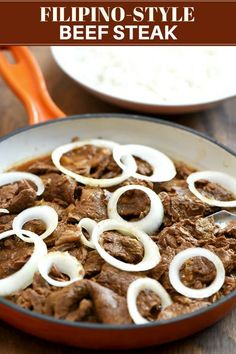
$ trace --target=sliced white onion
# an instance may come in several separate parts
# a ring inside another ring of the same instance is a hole
[[[44,184],[40,177],[31,173],[25,172],[6,172],[0,174],[0,187],[4,186],[5,185],[10,184],[23,180],[23,179],[28,180],[32,182],[37,186],[37,190],[36,194],[39,196],[43,194],[44,190],[45,189]]]
[[[174,164],[169,157],[168,157],[163,153],[158,150],[152,148],[144,145],[138,145],[131,144],[119,146],[114,148],[113,153],[113,157],[116,163],[125,171],[127,166],[123,162],[125,156],[128,155],[136,156],[150,164],[153,170],[152,175],[148,176],[143,175],[135,172],[132,173],[132,177],[140,179],[147,181],[158,182],[162,182],[171,180],[176,174],[176,170]]]
[[[216,206],[225,208],[228,207],[236,207],[236,200],[226,201],[222,201],[211,198],[209,198],[203,195],[199,192],[195,186],[195,182],[196,182],[200,180],[206,180],[210,182],[217,183],[236,196],[236,179],[233,177],[227,174],[222,172],[212,171],[199,171],[201,172],[196,172],[189,175],[187,179],[188,186],[190,191],[198,198],[205,203],[212,206]]]
[[[125,156],[124,161],[125,171],[122,171],[121,175],[113,178],[109,178],[99,179],[87,177],[78,174],[72,171],[61,165],[60,161],[62,156],[66,153],[70,151],[85,145],[92,145],[107,148],[113,151],[115,147],[119,146],[118,144],[111,141],[96,139],[92,140],[89,140],[67,144],[59,147],[55,149],[52,153],[52,160],[55,166],[63,173],[75,179],[76,181],[85,185],[93,186],[108,187],[116,185],[121,183],[125,180],[130,177],[132,173],[136,171],[137,167],[135,160],[133,159],[131,155]]]
[[[160,226],[163,220],[164,215],[164,211],[162,203],[158,195],[152,190],[144,186],[136,185],[129,185],[117,189],[111,196],[108,203],[108,215],[110,219],[116,220],[126,225],[131,225],[138,228],[143,231],[149,234],[157,230]],[[130,190],[140,190],[147,194],[149,198],[150,202],[150,209],[148,214],[140,220],[132,222],[127,221],[122,218],[119,214],[117,210],[117,205],[118,201],[122,194]]]
[[[75,257],[71,255],[67,252],[61,252],[58,251],[54,252],[49,253],[39,261],[38,266],[39,271],[42,277],[50,284],[57,287],[64,287],[69,285],[76,281],[81,280],[84,276],[85,273],[82,265]],[[67,281],[58,281],[49,276],[50,270],[54,264],[58,270],[64,274],[69,275],[67,276],[71,279]]]
[[[20,231],[29,238],[30,238],[32,243],[34,243],[34,251],[29,259],[20,270],[9,276],[0,280],[0,296],[6,296],[11,294],[16,291],[23,289],[30,285],[32,283],[34,274],[38,269],[38,261],[47,254],[47,248],[45,243],[38,236],[38,235],[30,231],[22,230]],[[15,231],[10,230],[4,232],[0,234],[0,240],[1,240],[7,237],[15,235]]]
[[[106,262],[119,269],[126,271],[130,271],[134,272],[139,271],[144,271],[150,269],[154,267],[159,263],[161,259],[158,246],[155,243],[147,234],[140,230],[130,225],[125,225],[109,218],[98,223],[94,229],[92,235],[92,240],[95,246],[97,251],[100,255]],[[136,264],[130,264],[119,260],[115,258],[103,249],[99,242],[100,236],[106,231],[111,231],[116,230],[128,237],[133,237],[143,244],[144,251],[144,255],[143,260]]]
[[[140,278],[136,280],[135,280],[129,285],[127,293],[127,304],[129,313],[131,317],[135,324],[144,324],[150,322],[142,316],[139,311],[137,307],[137,298],[140,292],[146,290],[150,290],[159,296],[159,297],[161,301],[162,310],[173,303],[169,295],[163,286],[157,281],[151,278],[143,277],[145,278]]]
[[[9,211],[6,209],[1,209],[0,207],[0,214],[3,213],[9,214]]]
[[[93,230],[94,228],[97,224],[93,219],[88,218],[84,218],[79,221],[78,225],[81,229],[81,234],[80,238],[82,243],[86,246],[90,248],[96,249],[94,248],[96,248],[94,244],[91,239]],[[83,228],[88,232],[89,236],[89,240],[84,236],[83,232]]]
[[[26,242],[27,242],[31,243],[33,241],[29,238],[24,236],[23,235],[19,230],[21,230],[22,229],[24,224],[30,221],[35,220],[41,220],[46,226],[46,230],[43,234],[39,236],[42,239],[44,239],[50,235],[51,235],[58,225],[58,215],[56,211],[52,207],[48,206],[44,205],[46,206],[37,206],[29,208],[24,210],[14,218],[12,225],[12,227],[16,235],[21,239]]]
[[[170,282],[174,289],[181,294],[187,297],[195,299],[201,299],[206,298],[212,295],[217,292],[221,288],[224,283],[225,277],[225,271],[224,266],[222,262],[218,256],[212,252],[204,248],[189,248],[182,251],[175,256],[170,264],[169,269],[169,276]],[[216,276],[214,280],[208,287],[201,289],[193,289],[186,286],[182,283],[179,272],[181,268],[185,261],[193,257],[205,257],[215,265],[216,271]]]

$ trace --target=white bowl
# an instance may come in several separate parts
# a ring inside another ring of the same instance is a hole
[[[220,89],[214,89],[202,98],[189,99],[184,102],[170,100],[166,102],[157,102],[148,101],[144,98],[135,99],[135,100],[128,97],[127,92],[114,93],[107,89],[99,87],[94,83],[88,82],[84,73],[84,68],[80,71],[79,62],[74,58],[75,49],[72,47],[56,46],[58,47],[51,47],[52,53],[55,60],[62,70],[76,82],[93,94],[98,97],[113,104],[133,110],[151,113],[166,113],[170,114],[194,112],[213,107],[225,100],[236,95],[236,85],[232,84],[228,86],[226,81],[223,83],[220,79],[216,86]],[[228,76],[233,84],[236,80],[236,73],[233,69],[234,56],[236,57],[236,49],[233,57],[226,52],[224,59],[224,52],[221,52],[221,57],[218,66],[222,64],[225,60]],[[76,54],[80,57],[81,47],[76,47]],[[197,64],[196,60],[193,66],[193,72],[196,68]],[[233,48],[225,47],[221,50],[231,50]],[[85,69],[89,71],[90,65]],[[200,64],[198,65],[203,65],[203,60]],[[198,75],[196,72],[195,77]]]

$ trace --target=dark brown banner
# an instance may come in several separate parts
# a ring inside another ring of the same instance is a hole
[[[36,2],[0,2],[0,44],[4,45],[13,44],[28,44],[95,45],[188,45],[192,44],[201,45],[236,45],[236,2],[222,2],[216,1],[212,2],[180,2],[176,1],[170,2],[165,1],[161,2],[120,1],[78,2],[64,2],[38,1]]]

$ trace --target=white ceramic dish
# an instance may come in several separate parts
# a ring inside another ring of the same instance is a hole
[[[53,56],[56,62],[63,71],[77,83],[96,96],[106,101],[121,107],[141,112],[156,113],[171,114],[188,113],[207,109],[212,107],[231,97],[234,97],[236,93],[236,88],[228,88],[217,90],[212,94],[210,96],[200,100],[196,100],[192,102],[189,100],[186,104],[180,103],[162,103],[164,102],[149,103],[145,102],[145,99],[135,100],[127,98],[125,93],[117,94],[112,94],[110,91],[102,89],[96,85],[88,82],[83,74],[82,76],[79,66],[79,64],[73,57],[73,53],[69,52],[68,47],[55,46],[51,47]]]

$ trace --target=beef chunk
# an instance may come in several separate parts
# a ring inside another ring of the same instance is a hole
[[[105,250],[114,257],[122,261],[129,263],[134,263],[134,264],[138,263],[142,260],[144,253],[143,247],[140,242],[136,239],[127,235],[123,235],[115,231],[108,231],[104,232],[100,239],[101,244],[102,243]]]
[[[196,301],[192,300],[192,301],[187,304],[189,305],[178,303],[176,302],[170,305],[161,311],[157,319],[160,320],[167,320],[184,314],[191,313],[206,306],[210,305],[210,303],[206,301]]]
[[[5,208],[9,210],[10,213],[15,214],[19,213],[23,210],[25,209],[33,206],[37,197],[36,192],[34,188],[31,183],[26,180],[23,180],[12,184],[6,185],[0,188],[0,202],[1,208]]]
[[[116,294],[111,290],[103,287],[95,282],[87,280],[83,280],[74,283],[69,286],[51,294],[46,300],[45,311],[47,314],[55,316],[56,318],[71,319],[71,318],[75,319],[75,313],[76,315],[76,320],[87,320],[81,314],[87,313],[87,309],[97,322],[106,323],[114,323],[118,324],[127,323],[131,323],[130,315],[129,316],[125,299]],[[86,299],[86,302],[82,301]],[[82,309],[80,308],[82,303]]]
[[[28,167],[28,172],[38,175],[41,175],[53,173],[59,173],[59,170],[56,168],[51,159],[51,157],[48,157],[41,160],[35,161],[33,161]]]
[[[128,324],[132,322],[127,309],[126,299],[118,295],[111,290],[93,282],[90,282],[90,293],[94,303],[96,313],[98,318],[102,323],[119,324]]]
[[[119,188],[122,186],[133,185],[139,185],[144,186],[148,188],[152,189],[154,188],[154,184],[152,182],[148,181],[146,181],[139,179],[131,177],[127,179],[124,182],[119,185],[110,188],[108,189],[112,191]]]
[[[60,173],[60,172],[55,166],[52,161],[51,156],[51,155],[47,156],[46,156],[38,158],[27,162],[19,166],[17,166],[17,170],[20,171],[26,171],[40,176],[44,174],[53,173]]]
[[[235,238],[236,240],[236,222],[233,221],[231,222],[223,229],[218,229],[217,235],[220,236],[220,235],[224,235],[228,238]]]
[[[120,175],[121,171],[117,164],[113,161],[112,153],[109,149],[101,147],[90,145],[84,145],[65,154],[63,156],[61,159],[62,164],[67,168],[77,173],[88,177],[97,178],[111,178]]]
[[[125,192],[119,199],[119,200],[117,204],[117,209],[120,216],[129,221],[131,220],[134,221],[140,219],[141,219],[147,215],[150,209],[150,200],[146,193],[142,191],[138,190],[132,190]]]
[[[194,218],[192,219],[186,219],[173,225],[169,227],[164,228],[157,236],[153,237],[154,240],[159,246],[162,251],[165,251],[167,245],[178,252],[189,247],[198,247],[200,241],[206,240],[210,240],[214,235],[215,225],[211,218],[202,218],[198,219]]]
[[[191,288],[200,289],[210,284],[215,278],[216,274],[216,270],[214,264],[207,259],[203,257],[194,257],[185,262],[181,269],[180,273],[182,281],[185,285]]]
[[[94,277],[94,276],[98,275],[101,271],[104,261],[97,252],[98,251],[94,250],[89,252],[84,265],[85,273],[85,277],[88,278]]]
[[[20,269],[26,262],[31,255],[33,250],[32,244],[21,241],[17,236],[13,236],[4,239],[0,241],[0,257],[1,261],[0,264],[0,278],[4,278],[14,273]]]
[[[40,273],[36,273],[31,287],[25,289],[17,292],[9,296],[8,295],[8,299],[14,302],[18,305],[26,309],[27,309],[38,312],[39,313],[44,313],[44,309],[45,303],[47,297],[50,293],[56,289],[52,287],[41,277]]]
[[[170,193],[165,192],[161,192],[159,195],[163,204],[164,210],[164,226],[168,226],[181,220],[196,216],[205,216],[211,214],[209,213],[215,211],[205,203],[204,203],[193,195],[188,192],[184,193],[181,190],[180,192]]]
[[[153,173],[153,169],[149,163],[137,157],[135,157],[135,159],[137,166],[137,173],[147,176],[149,176]]]
[[[166,182],[156,183],[155,182],[154,189],[156,192],[157,193],[163,192],[172,193],[183,194],[187,193],[189,194],[188,186],[186,181],[182,179],[175,178],[171,180]]]
[[[175,249],[174,249],[169,246],[165,247],[167,248],[161,250],[161,260],[155,267],[148,271],[148,276],[155,279],[155,280],[159,280],[164,274],[164,273],[168,272],[170,262],[171,262],[175,255]]]
[[[1,233],[8,230],[12,229],[12,224],[13,220],[16,215],[5,214],[1,214],[3,215],[0,215],[0,233]]]
[[[137,306],[141,315],[145,318],[150,321],[152,321],[156,320],[159,313],[161,309],[161,301],[158,295],[153,292],[148,290],[145,290],[139,293],[137,300]]]
[[[78,221],[83,218],[88,217],[96,221],[100,221],[107,218],[107,200],[106,196],[101,188],[82,187],[81,191],[81,195],[79,199],[80,200],[76,200],[75,205],[71,205],[68,209],[68,217],[69,221]]]
[[[56,173],[50,173],[42,176],[42,179],[45,185],[45,190],[43,194],[43,198],[47,201],[57,203],[62,206],[67,206],[75,201],[74,196],[75,195],[76,183],[73,179],[65,175],[60,175]]]
[[[230,192],[221,186],[215,183],[210,182],[206,180],[200,180],[195,183],[196,188],[204,195],[209,198],[212,198],[217,200],[226,201],[234,200],[235,198],[235,196]]]
[[[109,265],[110,264],[105,263],[102,267],[102,269],[100,273],[96,278],[96,282],[106,287],[111,289],[115,292],[121,296],[126,296],[127,290],[130,283],[139,278],[145,275],[145,273],[138,272],[132,273],[134,272],[130,272],[122,271]]]
[[[179,161],[177,161],[176,163],[175,161],[176,173],[177,171],[176,177],[180,179],[186,179],[191,173],[196,172],[196,169],[195,169],[184,163]]]

